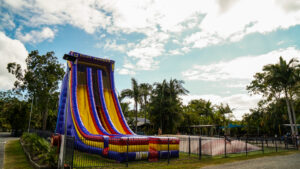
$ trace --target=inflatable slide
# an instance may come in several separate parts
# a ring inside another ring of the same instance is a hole
[[[87,151],[98,154],[104,157],[116,160],[120,162],[127,160],[136,160],[145,159],[154,161],[161,158],[174,157],[179,157],[179,139],[174,137],[169,138],[165,137],[145,136],[137,135],[130,129],[122,112],[116,93],[114,79],[114,60],[103,59],[82,54],[70,51],[68,55],[78,58],[74,62],[68,61],[68,70],[64,77],[62,83],[57,120],[56,129],[56,134],[64,134],[64,127],[67,126],[67,135],[75,137],[75,146],[80,151]],[[65,124],[65,113],[68,113],[67,124]],[[69,91],[69,97],[66,96]]]

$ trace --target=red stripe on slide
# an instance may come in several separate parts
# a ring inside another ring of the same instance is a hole
[[[132,134],[127,128],[125,124],[122,119],[120,112],[120,109],[119,111],[118,106],[116,102],[116,99],[114,95],[112,88],[111,90],[111,94],[113,98],[114,105],[117,112],[118,117],[121,124],[127,135],[128,134]]]

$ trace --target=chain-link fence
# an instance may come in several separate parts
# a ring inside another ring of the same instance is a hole
[[[284,137],[280,138],[262,137],[228,137],[224,136],[220,137],[211,137],[189,136],[178,136],[180,139],[180,159],[189,158],[196,158],[200,159],[205,158],[217,158],[228,157],[245,156],[265,153],[278,152],[293,150],[297,150],[299,147],[299,141],[297,137]]]
[[[186,136],[175,136],[179,138],[179,146],[175,149],[179,149],[179,153],[172,150],[176,144],[173,144],[168,138],[164,145],[165,151],[155,152],[151,152],[149,149],[149,142],[145,142],[145,139],[132,137],[118,138],[108,138],[108,142],[99,142],[82,138],[67,137],[66,148],[67,146],[66,153],[65,164],[71,168],[92,168],[115,167],[124,167],[132,164],[130,161],[136,161],[140,160],[140,162],[134,162],[135,165],[151,162],[151,158],[154,154],[152,153],[159,153],[157,161],[162,163],[171,164],[173,160],[199,160],[211,158],[225,158],[260,154],[276,152],[280,152],[298,149],[299,142],[298,138],[294,137],[270,138],[272,137],[228,137],[224,136],[214,137]],[[179,157],[180,158],[173,158],[171,157]]]

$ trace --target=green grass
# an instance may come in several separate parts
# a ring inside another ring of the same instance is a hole
[[[95,154],[91,154],[83,152],[82,152],[75,150],[74,153],[73,163],[73,167],[80,167],[85,166],[83,167],[90,166],[102,166],[106,164],[115,165],[113,166],[119,165],[123,165],[119,163],[118,163],[114,160],[102,157],[102,156]]]
[[[10,140],[5,146],[5,156],[4,165],[4,169],[32,169],[32,168],[29,162],[26,157],[24,152],[19,141],[20,140]]]
[[[198,168],[206,166],[213,165],[228,163],[238,161],[264,157],[282,155],[286,155],[295,153],[299,153],[299,151],[287,151],[281,150],[276,152],[272,149],[267,149],[266,147],[264,155],[261,151],[249,152],[247,157],[245,153],[233,154],[228,155],[229,158],[224,158],[224,155],[216,156],[213,157],[209,156],[204,156],[200,161],[198,156],[195,154],[188,155],[187,153],[180,153],[180,158],[176,159],[171,159],[169,166],[166,159],[156,162],[151,163],[147,161],[137,161],[129,162],[129,168],[137,169],[146,168]],[[110,163],[105,159],[98,155],[94,155],[85,153],[82,153],[77,151],[74,157],[74,162],[77,166],[86,167],[94,165],[101,166],[105,164],[112,165],[111,167],[121,169],[126,168],[125,163],[116,165],[115,162]],[[104,159],[106,161],[100,161]]]

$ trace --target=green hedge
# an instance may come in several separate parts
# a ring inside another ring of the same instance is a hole
[[[57,149],[56,147],[52,147],[48,141],[46,139],[42,138],[35,134],[29,133],[23,133],[21,139],[27,151],[29,151],[30,154],[33,160],[37,162],[38,164],[43,165],[47,165],[54,168],[57,167],[57,160],[58,158]]]

